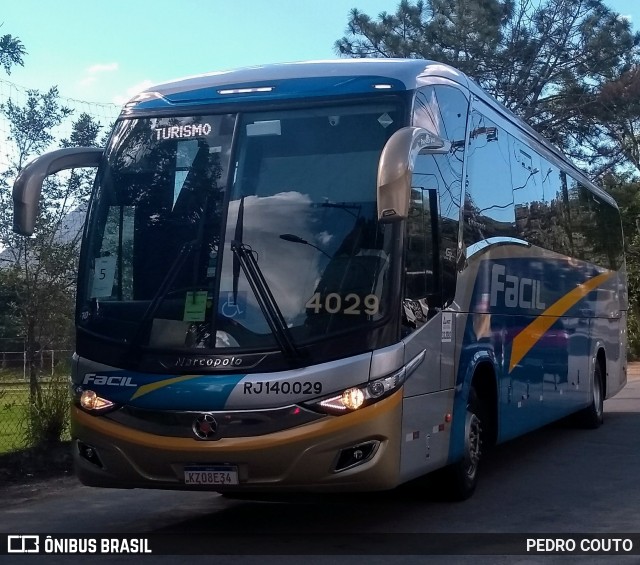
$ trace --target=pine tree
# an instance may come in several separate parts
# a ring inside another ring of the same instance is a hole
[[[619,120],[615,129],[610,129],[602,106],[614,87],[636,78],[631,69],[638,69],[640,35],[632,31],[630,23],[598,0],[402,0],[394,14],[381,13],[376,20],[357,10],[351,10],[346,35],[335,43],[336,52],[347,57],[402,57],[430,59],[452,65],[476,80],[482,87],[544,135],[570,153],[597,168],[597,173],[629,158],[630,136],[621,133]],[[638,118],[638,108],[627,102],[626,109]],[[607,152],[602,147],[603,131],[608,135]]]

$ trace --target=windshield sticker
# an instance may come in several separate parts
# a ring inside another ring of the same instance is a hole
[[[281,124],[280,120],[270,120],[266,121],[259,121],[246,125],[246,133],[248,137],[257,136],[281,136]]]
[[[186,295],[184,312],[183,321],[190,322],[201,322],[205,320],[207,301],[207,291],[198,291],[194,292],[187,292]]]
[[[114,282],[116,265],[116,256],[97,257],[94,262],[94,276],[91,295],[92,298],[106,297],[111,296]]]
[[[452,342],[453,332],[453,312],[443,312],[441,322],[441,329],[442,343],[448,343]]]
[[[216,276],[217,266],[217,251],[214,250],[209,253],[209,259],[207,269],[207,278],[213,278]]]
[[[244,319],[246,310],[246,292],[242,291],[237,292],[235,298],[233,292],[222,292],[221,295],[226,294],[226,300],[221,299],[220,313],[224,316],[228,318]]]
[[[389,115],[388,113],[385,113],[378,118],[378,122],[385,128],[393,124],[393,120]]]
[[[208,136],[212,131],[212,126],[208,123],[204,123],[202,124],[189,124],[177,126],[169,126],[156,128],[156,138],[159,142],[161,140],[180,139],[202,136]]]

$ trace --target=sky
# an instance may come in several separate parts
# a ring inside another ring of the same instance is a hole
[[[24,59],[24,67],[14,67],[9,77],[0,70],[0,78],[23,87],[45,90],[56,84],[62,97],[94,102],[122,104],[143,88],[177,78],[213,71],[278,62],[335,58],[334,43],[345,34],[350,10],[354,7],[375,18],[382,11],[394,12],[400,0],[205,0],[16,0],[3,2],[0,12],[0,35],[9,34],[19,37],[28,53]],[[610,7],[631,20],[634,29],[640,30],[640,0],[604,0]]]
[[[24,68],[16,67],[7,78],[0,70],[0,78],[31,88],[43,88],[56,84],[62,96],[97,102],[123,103],[134,94],[136,88],[196,74],[245,66],[300,60],[337,58],[332,45],[345,33],[350,9],[356,6],[371,15],[394,10],[398,0],[218,0],[80,0],[16,0],[4,2],[0,11],[0,34],[10,33],[20,38],[28,52]]]

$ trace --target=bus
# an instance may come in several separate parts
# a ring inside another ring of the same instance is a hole
[[[616,394],[626,383],[626,278],[620,215],[615,201],[570,163],[562,153],[456,69],[427,60],[362,59],[267,65],[192,77],[147,89],[125,105],[104,148],[66,148],[41,155],[24,169],[14,184],[14,230],[24,235],[32,234],[43,178],[60,170],[98,167],[82,240],[78,274],[71,434],[77,475],[82,483],[99,487],[210,490],[238,496],[295,492],[377,491],[408,483],[424,489],[424,475],[440,482],[453,499],[467,499],[475,490],[482,457],[490,447],[570,415],[583,426],[594,428],[603,422],[603,400]]]

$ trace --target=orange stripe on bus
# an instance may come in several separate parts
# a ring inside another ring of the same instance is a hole
[[[538,341],[551,327],[555,322],[580,300],[611,277],[614,273],[610,271],[599,275],[581,284],[558,300],[548,308],[513,339],[509,369],[510,373],[515,367]]]
[[[177,383],[192,379],[198,378],[201,375],[187,375],[185,376],[176,377],[152,383],[139,387],[137,391],[133,395],[130,400],[132,400],[161,388]]]

